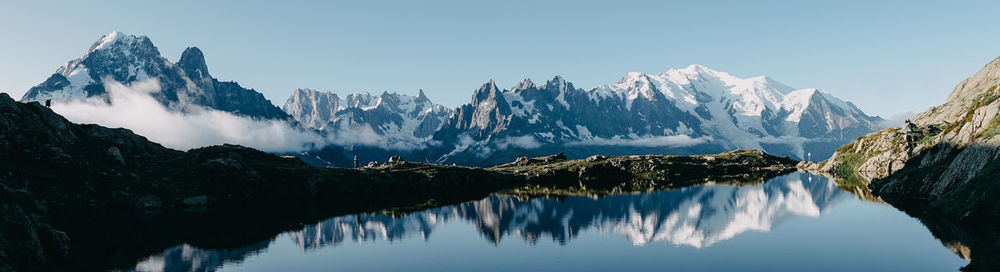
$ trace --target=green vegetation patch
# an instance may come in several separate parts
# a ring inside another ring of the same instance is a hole
[[[1000,115],[997,115],[992,118],[988,126],[982,133],[979,137],[982,138],[991,138],[996,135],[1000,134]]]
[[[920,138],[916,140],[917,145],[923,145],[928,144],[932,141],[937,138],[938,134],[939,136],[941,132],[940,130],[932,130],[926,129],[928,130],[924,130],[924,132],[919,135]]]
[[[943,134],[959,129],[967,123],[972,121],[974,118],[975,111],[979,108],[986,106],[994,102],[998,99],[1000,99],[1000,95],[999,95],[994,92],[996,90],[996,86],[990,87],[990,91],[976,98],[971,106],[968,107],[966,112],[964,116],[959,120],[955,122],[947,124],[943,129]]]
[[[839,178],[844,180],[846,184],[855,184],[866,183],[862,177],[857,172],[858,167],[865,162],[867,158],[860,154],[851,152],[847,152],[845,153],[839,153],[837,157],[833,158],[840,163],[834,171],[834,175]]]

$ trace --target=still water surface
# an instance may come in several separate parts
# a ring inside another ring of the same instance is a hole
[[[521,199],[504,195],[493,195],[481,200],[398,216],[379,214],[362,214],[333,217],[298,230],[284,233],[250,247],[231,249],[205,249],[181,244],[141,261],[135,268],[140,271],[445,271],[608,271],[631,270],[680,271],[954,271],[968,263],[944,246],[917,220],[886,204],[864,200],[838,188],[829,179],[804,173],[792,173],[755,186],[705,185],[674,190],[593,198],[581,197]]]

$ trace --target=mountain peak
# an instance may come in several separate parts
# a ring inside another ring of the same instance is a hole
[[[721,72],[717,70],[708,67],[700,64],[692,64],[684,68],[677,71],[687,75],[711,75],[715,76],[724,75],[729,76],[729,74],[725,72]]]
[[[151,47],[152,45],[147,36],[139,36],[129,35],[115,30],[108,34],[102,36],[98,41],[94,43],[88,51],[88,54],[96,51],[108,48],[119,45],[131,45],[141,43],[148,43]]]
[[[493,91],[498,89],[493,79],[491,79],[486,83],[485,83],[481,86],[477,92],[477,93],[482,92],[493,92]]]
[[[126,35],[116,30],[115,30],[110,33],[102,36],[88,51],[91,52],[101,49],[111,45],[120,40]]]
[[[640,79],[645,76],[645,74],[638,72],[627,72],[618,82],[618,84],[628,83],[630,82],[634,82]]]
[[[430,102],[430,99],[427,97],[422,89],[419,89],[418,92],[416,99],[418,101],[426,102]]]
[[[717,71],[708,67],[704,65],[698,64],[692,64],[684,68],[686,70],[703,71],[706,71],[717,72]]]
[[[513,86],[512,85],[511,91],[516,91],[528,89],[536,87],[535,86],[535,85],[530,79],[526,78],[523,81]]]
[[[490,101],[498,99],[502,99],[502,96],[493,79],[484,84],[474,93],[473,97],[472,104],[476,105],[484,101]]]
[[[563,90],[567,84],[566,85],[566,80],[562,77],[558,75],[557,74],[554,78],[546,83],[547,88],[554,88],[558,90]]]
[[[202,51],[196,47],[189,47],[183,51],[180,59],[177,64],[179,66],[184,70],[187,75],[193,79],[198,80],[204,78],[211,78]]]

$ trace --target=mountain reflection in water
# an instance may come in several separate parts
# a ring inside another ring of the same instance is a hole
[[[534,244],[541,238],[548,237],[561,244],[566,244],[581,232],[590,230],[619,233],[636,245],[659,241],[702,248],[726,240],[746,231],[767,231],[776,223],[790,216],[819,216],[837,197],[846,193],[837,189],[833,182],[801,180],[798,175],[787,175],[761,185],[745,186],[715,185],[691,187],[669,191],[611,196],[594,199],[586,197],[568,197],[564,199],[538,198],[523,200],[513,196],[493,195],[481,200],[400,216],[381,214],[363,214],[334,217],[291,233],[292,241],[307,250],[341,243],[345,241],[398,240],[413,235],[419,235],[428,240],[435,227],[456,219],[472,221],[483,237],[493,243],[512,235]]]
[[[572,196],[561,199],[547,198],[524,199],[506,195],[492,195],[484,199],[402,215],[376,214],[359,214],[334,217],[250,246],[238,249],[201,249],[188,245],[180,245],[137,263],[136,271],[211,271],[227,263],[238,263],[251,256],[263,253],[277,239],[290,238],[293,244],[306,252],[326,247],[338,247],[346,242],[385,241],[393,242],[419,237],[429,241],[434,239],[432,233],[451,222],[462,222],[475,227],[481,237],[498,246],[502,239],[516,237],[532,245],[548,238],[560,245],[572,246],[571,241],[588,232],[620,235],[636,247],[661,242],[678,246],[705,248],[748,232],[766,232],[782,222],[797,217],[818,217],[840,200],[855,197],[848,192],[838,189],[834,182],[807,174],[795,173],[773,179],[763,184],[741,186],[725,185],[705,185],[665,191],[608,196],[597,198]]]

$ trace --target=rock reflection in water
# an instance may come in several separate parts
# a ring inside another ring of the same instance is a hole
[[[288,233],[294,243],[304,250],[338,245],[346,241],[355,242],[386,240],[393,241],[416,236],[429,240],[434,229],[453,220],[464,220],[472,223],[486,240],[497,245],[505,237],[518,237],[532,244],[547,236],[559,244],[566,244],[583,232],[595,231],[621,234],[634,245],[643,245],[652,242],[662,242],[699,248],[710,246],[748,231],[767,231],[783,220],[798,216],[817,217],[839,199],[850,195],[825,178],[811,179],[810,175],[795,173],[773,179],[763,184],[746,186],[712,185],[691,187],[667,191],[609,196],[600,198],[570,197],[563,199],[539,198],[524,200],[512,196],[493,195],[481,200],[399,216],[383,214],[362,214],[333,217]],[[137,265],[137,270],[187,271],[211,270],[226,262],[241,260],[237,253],[256,254],[269,245],[268,241],[245,250],[222,250],[200,249],[184,245],[166,250],[163,254],[151,257]]]
[[[266,250],[269,245],[273,242],[273,238],[253,245],[245,247],[233,249],[202,249],[186,244],[173,247],[166,250],[162,253],[148,258],[138,263],[135,268],[136,271],[161,271],[170,272],[193,271],[214,271],[219,267],[226,263],[240,262],[246,258],[260,253]]]

